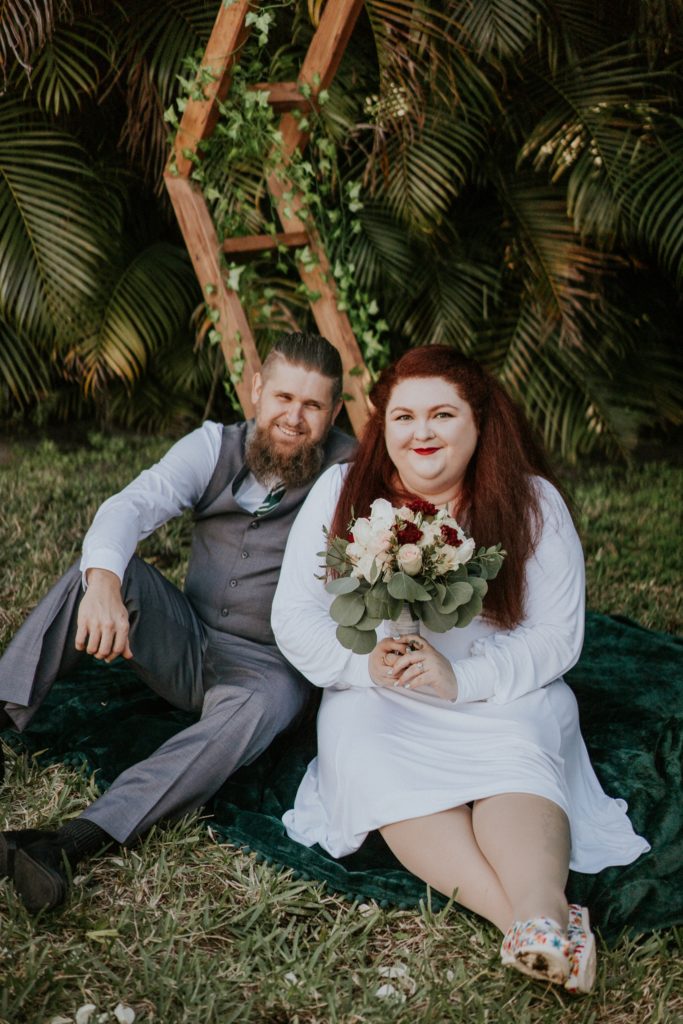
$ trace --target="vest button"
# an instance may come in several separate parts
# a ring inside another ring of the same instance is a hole
[[[242,551],[241,554],[241,558],[243,559],[247,559],[249,556],[249,552],[246,551]]]
[[[231,581],[230,579],[230,587],[235,587],[238,585],[238,581],[236,579],[232,579]]]
[[[259,522],[255,520],[249,524],[249,528],[253,529],[257,529],[259,526]]]
[[[221,609],[220,613],[222,617],[227,617],[229,613],[229,608],[225,607]]]

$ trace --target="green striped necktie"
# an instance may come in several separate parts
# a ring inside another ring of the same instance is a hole
[[[284,484],[280,483],[273,487],[268,493],[253,514],[258,517],[262,516],[269,512],[279,504],[285,492],[286,488]]]

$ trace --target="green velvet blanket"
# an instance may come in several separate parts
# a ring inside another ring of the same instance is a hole
[[[667,635],[650,632],[625,619],[589,614],[583,655],[568,678],[579,700],[582,729],[597,773],[607,793],[626,798],[633,825],[652,843],[652,851],[628,867],[608,869],[595,876],[572,873],[569,884],[570,899],[590,906],[593,920],[609,942],[625,929],[634,934],[683,922],[683,792],[681,788],[683,719],[683,642]],[[275,864],[293,868],[303,877],[325,881],[332,890],[363,900],[374,899],[384,905],[412,906],[425,896],[425,885],[403,870],[378,835],[371,835],[358,853],[337,862],[316,847],[309,850],[288,839],[279,818],[291,805],[299,782],[316,746],[313,722],[296,733],[280,737],[256,763],[239,771],[223,786],[212,803],[213,827],[229,842],[251,850]],[[191,719],[170,708],[148,691],[122,662],[109,667],[91,663],[74,678],[59,681],[34,724],[25,734],[5,733],[2,738],[18,749],[42,752],[41,761],[60,761],[96,769],[103,789],[128,765],[145,757]]]

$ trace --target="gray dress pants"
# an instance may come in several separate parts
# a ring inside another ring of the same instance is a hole
[[[122,844],[133,840],[162,818],[178,817],[204,804],[237,768],[252,761],[304,710],[312,687],[284,658],[276,646],[257,642],[211,629],[200,620],[185,595],[145,562],[134,556],[126,571],[122,591],[130,622],[129,642],[135,658],[127,663],[151,689],[175,707],[198,714],[200,720],[172,737],[148,758],[126,770],[83,814]],[[80,571],[76,564],[63,576],[22,625],[0,660],[0,700],[20,731],[29,723],[57,678],[72,673],[84,655],[75,650],[76,619],[82,592]]]

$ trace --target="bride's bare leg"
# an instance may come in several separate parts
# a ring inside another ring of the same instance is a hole
[[[568,920],[568,907],[564,892],[567,880],[570,849],[569,825],[565,813],[553,802],[538,796],[511,793],[491,797],[475,802],[472,814],[473,834],[482,853],[495,872],[511,904],[513,920],[522,921],[537,917],[550,917],[564,928]]]
[[[494,923],[504,933],[513,921],[511,904],[498,878],[477,844],[472,827],[472,813],[469,807],[462,806],[450,810],[389,824],[380,830],[386,842],[403,865],[438,891],[450,897],[456,889],[456,901]]]

